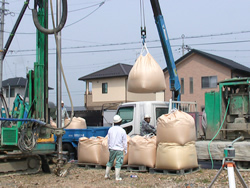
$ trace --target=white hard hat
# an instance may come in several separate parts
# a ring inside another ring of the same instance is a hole
[[[64,102],[62,101],[60,102],[64,104]]]
[[[145,114],[144,118],[149,118],[151,117],[147,114]]]
[[[122,119],[119,115],[115,115],[113,119],[114,121],[114,123],[118,123],[122,121]]]

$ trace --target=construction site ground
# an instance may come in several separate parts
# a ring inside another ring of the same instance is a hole
[[[88,188],[97,187],[155,187],[197,187],[201,188],[208,187],[211,182],[214,178],[218,171],[219,170],[202,169],[198,170],[198,171],[183,175],[156,174],[152,174],[147,172],[130,172],[125,169],[124,168],[121,172],[122,181],[116,181],[115,179],[114,170],[111,171],[111,179],[105,180],[104,177],[105,172],[105,168],[101,169],[88,169],[81,167],[76,164],[71,164],[71,167],[69,169],[69,173],[64,177],[60,177],[56,176],[53,172],[54,165],[51,165],[52,174],[46,174],[42,172],[42,171],[36,174],[28,175],[22,175],[0,176],[0,188],[6,188],[13,187],[18,188],[33,187],[40,188],[51,187],[49,188],[57,187],[61,188],[65,187],[67,188],[90,187]],[[227,170],[223,170],[223,171],[218,178],[213,187],[217,187],[220,188],[225,187],[229,187],[228,183],[228,179]],[[250,172],[240,172],[249,188],[250,186]],[[242,187],[236,175],[235,176],[237,187]],[[134,178],[129,177],[132,175],[138,176]]]

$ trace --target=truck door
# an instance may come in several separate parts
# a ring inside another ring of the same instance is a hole
[[[122,106],[117,110],[117,114],[122,118],[122,122],[121,127],[123,127],[127,134],[131,136],[133,133],[134,135],[134,128],[135,130],[134,125],[135,122],[134,117],[134,108],[135,110],[134,106]]]

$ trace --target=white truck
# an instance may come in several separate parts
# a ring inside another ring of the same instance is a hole
[[[162,115],[165,114],[169,113],[169,112],[172,108],[174,105],[177,109],[181,109],[183,111],[192,113],[197,112],[197,104],[194,102],[186,102],[174,101],[170,100],[169,102],[157,101],[149,101],[133,102],[121,104],[118,108],[116,114],[120,115],[122,119],[122,123],[121,127],[123,127],[128,135],[131,136],[136,135],[140,135],[140,124],[143,119],[144,119],[144,115],[147,114],[151,116],[150,125],[156,127],[157,123],[157,118]]]

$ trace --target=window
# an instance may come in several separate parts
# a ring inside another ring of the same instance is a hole
[[[133,120],[134,108],[135,107],[123,107],[119,109],[117,113],[122,119],[122,124],[130,122]]]
[[[162,108],[164,107],[160,108],[156,108],[156,119],[159,119],[157,118],[164,114],[168,114],[168,108]]]
[[[10,97],[15,97],[15,89],[14,88],[10,88]],[[6,97],[9,97],[9,89],[7,87],[6,92]]]
[[[193,77],[190,77],[190,94],[193,94]]]
[[[206,77],[202,77],[202,88],[216,88],[217,86],[217,76],[210,76]]]
[[[102,83],[102,93],[104,94],[108,93],[108,83]]]
[[[184,94],[184,78],[181,78],[181,94]]]

